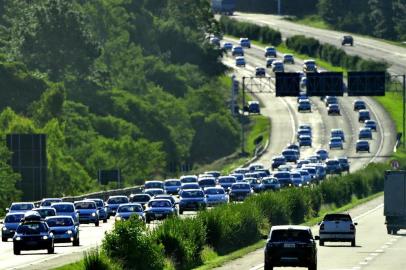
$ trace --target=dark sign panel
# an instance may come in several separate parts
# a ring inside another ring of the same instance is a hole
[[[300,74],[296,72],[292,73],[284,72],[277,72],[276,74],[275,72],[276,80],[275,86],[276,88],[276,96],[279,97],[285,97],[289,96],[296,97],[299,95],[300,91]]]
[[[344,91],[343,78],[343,72],[316,72],[312,73],[306,73],[307,79],[306,81],[307,93],[308,96],[343,96]]]
[[[385,96],[385,88],[386,76],[385,72],[348,72],[348,96]]]
[[[120,182],[120,170],[118,169],[114,169],[110,170],[99,170],[98,175],[98,180],[101,185],[106,185],[110,182]]]

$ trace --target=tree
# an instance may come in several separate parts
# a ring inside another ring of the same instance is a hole
[[[393,16],[394,25],[398,39],[401,40],[406,40],[406,5],[405,1],[401,0],[394,0],[393,6],[394,12],[394,18]]]
[[[375,37],[390,39],[394,39],[395,35],[393,19],[393,0],[370,0],[369,3],[371,11],[371,17],[372,25],[374,25],[373,33]]]

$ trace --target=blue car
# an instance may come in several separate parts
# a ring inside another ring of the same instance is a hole
[[[372,132],[370,128],[361,128],[359,132],[358,139],[362,140],[363,139],[367,139],[371,140],[372,138]]]
[[[242,201],[249,196],[253,194],[253,191],[250,184],[248,183],[238,182],[231,185],[229,196],[230,202],[233,201]]]
[[[218,178],[218,182],[221,187],[226,191],[228,191],[232,184],[236,182],[238,182],[237,181],[236,177],[232,176],[222,176]],[[242,177],[243,179],[243,175],[241,175]]]
[[[358,140],[356,143],[356,153],[360,152],[364,152],[365,151],[369,153],[370,151],[370,146],[368,141],[364,140]]]
[[[137,203],[142,205],[145,210],[146,206],[148,203],[152,198],[149,194],[139,193],[141,194],[131,194],[129,198],[129,201],[133,203]]]
[[[251,43],[249,39],[247,38],[240,38],[240,46],[243,47],[247,48],[251,48]]]
[[[270,190],[275,191],[279,190],[281,187],[281,186],[277,178],[273,177],[265,177],[267,178],[263,178],[261,182],[261,191],[266,191]]]
[[[342,137],[332,137],[330,140],[329,144],[329,148],[331,149],[335,149],[340,148],[338,149],[343,149],[343,142],[341,138]]]
[[[180,189],[181,185],[182,184],[180,180],[176,179],[168,179],[164,181],[164,190],[165,190],[167,194],[177,195]]]
[[[185,211],[196,211],[204,209],[207,207],[207,201],[204,192],[200,189],[192,189],[190,190],[184,190],[180,193],[179,202],[179,214],[181,214]]]
[[[326,173],[329,174],[341,174],[342,171],[340,163],[337,159],[331,159],[327,160],[325,164],[326,164]]]
[[[329,158],[329,154],[327,150],[323,149],[320,149],[316,151],[316,153],[319,157],[320,155],[321,160],[323,160],[323,161]]]
[[[72,243],[73,246],[79,246],[80,242],[79,237],[79,226],[75,225],[73,219],[69,216],[56,216],[52,217],[46,217],[45,221],[49,227],[54,236],[54,242],[63,243]]]
[[[117,209],[118,208],[120,204],[128,203],[129,201],[129,200],[126,196],[120,195],[116,196],[110,196],[106,202],[106,206],[108,217],[109,219],[111,216],[115,216]]]
[[[229,199],[229,197],[227,193],[225,192],[224,188],[220,187],[208,187],[204,189],[204,192],[206,197],[207,205],[209,206],[213,206],[215,205],[228,203]]]
[[[2,242],[7,242],[8,239],[13,237],[17,228],[20,223],[22,218],[24,217],[24,213],[15,212],[13,213],[8,213],[5,218],[3,224],[2,231],[1,229],[2,237]]]
[[[182,184],[181,188],[180,193],[185,190],[188,190],[201,189],[200,185],[197,183],[185,183],[187,184]]]
[[[279,172],[274,172],[272,176],[278,180],[280,184],[281,188],[288,187],[292,186],[292,184],[290,172],[286,171],[281,171]]]
[[[144,183],[144,187],[145,191],[147,189],[164,189],[164,182],[162,181],[157,180],[153,180],[151,181],[147,181]]]
[[[287,162],[292,162],[296,163],[299,158],[299,152],[296,150],[290,149],[286,149],[282,151],[282,156],[284,156]]]
[[[53,204],[52,203],[62,202],[62,199],[60,198],[46,198],[42,199],[40,203],[40,207],[49,207]]]
[[[330,138],[331,136],[331,138],[336,137],[340,137],[344,143],[345,141],[345,135],[343,130],[341,129],[332,129],[331,132]]]
[[[103,223],[106,223],[108,219],[107,210],[105,206],[104,201],[101,199],[87,199],[95,202],[98,209],[99,220],[103,220]]]
[[[41,207],[39,208],[35,208],[31,210],[39,213],[41,217],[42,218],[44,219],[49,216],[56,216],[56,210],[52,207]]]
[[[312,140],[310,136],[308,135],[301,135],[299,138],[299,145],[300,147],[305,146],[313,147],[312,146]]]
[[[213,177],[208,177],[206,178],[202,178],[198,180],[198,185],[203,189],[207,187],[215,187],[217,183],[216,182],[215,178]]]
[[[235,61],[235,65],[238,67],[245,67],[246,63],[245,58],[243,56],[239,56],[237,57],[236,57]]]
[[[16,212],[23,213],[30,211],[35,207],[34,203],[28,202],[18,202],[16,203],[12,203],[10,207],[11,208],[6,208],[6,210],[8,213],[12,213]]]
[[[185,175],[180,177],[180,180],[182,184],[189,183],[197,183],[198,181],[198,177],[195,175]]]
[[[154,220],[161,220],[171,216],[176,215],[176,210],[173,206],[170,200],[166,199],[153,199],[148,203],[148,207],[145,211],[145,217],[146,223],[149,223]]]
[[[79,223],[79,216],[77,212],[76,211],[74,204],[70,202],[61,202],[57,203],[53,203],[51,206],[56,210],[56,215],[61,216],[71,216],[73,219],[75,224],[78,225]]]
[[[304,111],[311,112],[311,104],[309,100],[307,99],[303,99],[299,101],[298,108],[298,112],[302,112]]]
[[[237,182],[243,180],[244,176],[244,174],[242,173],[233,173],[228,176],[232,176],[235,177]]]
[[[117,212],[115,218],[116,221],[123,220],[128,220],[131,216],[136,215],[142,220],[145,221],[145,215],[144,210],[141,204],[135,203],[130,203],[126,204],[121,204],[117,210]]]
[[[249,183],[253,191],[258,193],[259,192],[261,191],[261,180],[258,178],[246,178],[245,180]]]
[[[86,224],[93,223],[96,225],[94,226],[99,226],[99,219],[98,208],[95,202],[93,201],[88,200],[84,200],[82,201],[78,201],[74,203],[76,210],[79,215],[79,223],[82,224]]]
[[[144,189],[143,192],[144,194],[148,194],[152,197],[157,196],[155,195],[160,195],[165,194],[165,190],[160,188],[152,188],[148,189]]]
[[[279,166],[284,165],[285,165],[287,161],[285,157],[283,156],[275,156],[277,157],[273,157],[271,162],[271,166],[272,170],[277,169]]]
[[[373,131],[377,131],[377,125],[375,121],[373,120],[366,120],[364,123],[365,127],[364,125],[365,128],[369,128]]]
[[[233,45],[231,44],[233,43],[227,42],[223,44],[223,49],[228,51],[232,49]]]

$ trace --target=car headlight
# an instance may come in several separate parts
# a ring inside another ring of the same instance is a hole
[[[96,213],[94,213],[90,214],[94,217],[96,216]]]
[[[15,237],[16,241],[20,241],[21,239],[21,237],[16,237],[16,239]]]
[[[8,229],[5,227],[3,227],[2,230],[5,231]]]
[[[66,233],[70,235],[70,234],[74,233],[70,230],[69,229]]]
[[[115,219],[116,221],[120,221],[122,218],[119,216],[118,215]]]
[[[42,237],[43,240],[47,240],[48,239],[48,235],[47,237],[46,235]]]

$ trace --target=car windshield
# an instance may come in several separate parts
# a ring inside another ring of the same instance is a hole
[[[326,164],[329,165],[338,165],[339,163],[339,161],[335,160],[329,160],[331,161],[327,161]]]
[[[51,209],[36,209],[35,211],[39,213],[42,218],[49,216],[55,216],[55,210]]]
[[[232,187],[232,189],[250,189],[250,185],[249,184],[245,184],[241,183],[242,184],[234,184]]]
[[[73,226],[73,222],[72,218],[66,218],[59,217],[55,218],[47,219],[46,222],[47,223],[49,227],[58,227]]]
[[[201,185],[211,185],[215,186],[216,184],[215,180],[213,179],[203,179],[205,180],[200,180],[199,183]]]
[[[126,197],[114,197],[116,198],[112,198],[108,199],[107,203],[110,204],[119,204],[128,203],[128,198]]]
[[[79,203],[75,203],[75,208],[78,209],[96,209],[96,204],[93,202],[77,202]]]
[[[170,202],[168,201],[152,201],[150,204],[151,207],[170,207],[172,206]]]
[[[137,195],[139,196],[134,196],[132,199],[133,202],[142,202],[149,201],[150,199],[150,197],[146,195]]]
[[[41,206],[51,206],[51,204],[56,202],[60,202],[63,200],[59,199],[50,199],[43,201],[41,204]]]
[[[184,177],[186,178],[182,178],[181,181],[183,183],[190,183],[197,182],[197,179],[193,177]]]
[[[335,138],[331,139],[331,141],[332,142],[336,143],[341,142],[341,139],[339,138]]]
[[[179,186],[181,185],[180,181],[175,180],[173,181],[167,181],[165,182],[165,186]]]
[[[122,213],[123,212],[141,212],[143,211],[141,206],[137,205],[123,205],[118,208],[118,212]]]
[[[19,223],[24,216],[24,214],[16,214],[14,215],[10,215],[6,216],[5,220],[3,221],[6,223]]]
[[[237,181],[233,178],[220,178],[219,181],[219,183],[234,183]]]
[[[45,232],[47,232],[47,227],[44,223],[40,222],[42,223],[27,223],[20,225],[17,229],[17,233],[22,234],[37,234]]]
[[[70,205],[66,204],[55,204],[57,205],[52,205],[53,208],[58,212],[74,212],[74,206],[69,204]]]
[[[205,193],[210,195],[225,194],[224,190],[219,188],[220,189],[209,189],[205,190]]]
[[[330,215],[326,215],[323,220],[326,221],[351,221],[351,217],[349,215],[341,214],[328,214]]]
[[[262,182],[264,184],[273,184],[277,183],[277,180],[275,179],[263,179]]]
[[[191,191],[183,191],[181,194],[182,197],[187,198],[191,198],[204,197],[204,193],[202,191],[198,190],[195,190]]]
[[[94,202],[95,202],[97,207],[104,207],[104,204],[102,200],[94,200]]]
[[[343,164],[349,163],[348,162],[348,160],[346,159],[339,159],[339,162]]]
[[[146,182],[144,186],[146,188],[144,189],[153,188],[161,188],[163,187],[163,183],[159,182]]]
[[[297,230],[289,229],[287,230],[276,230],[272,231],[271,240],[273,242],[297,241],[304,242],[309,242],[312,237],[310,233],[308,231],[304,230]]]
[[[275,172],[274,177],[279,178],[290,178],[290,173],[286,173],[280,172],[282,173],[276,173]]]
[[[292,173],[291,176],[293,178],[301,178],[301,174],[299,173]]]
[[[25,211],[32,210],[34,208],[32,204],[28,203],[26,204],[15,204],[11,206],[10,210],[17,211]]]

